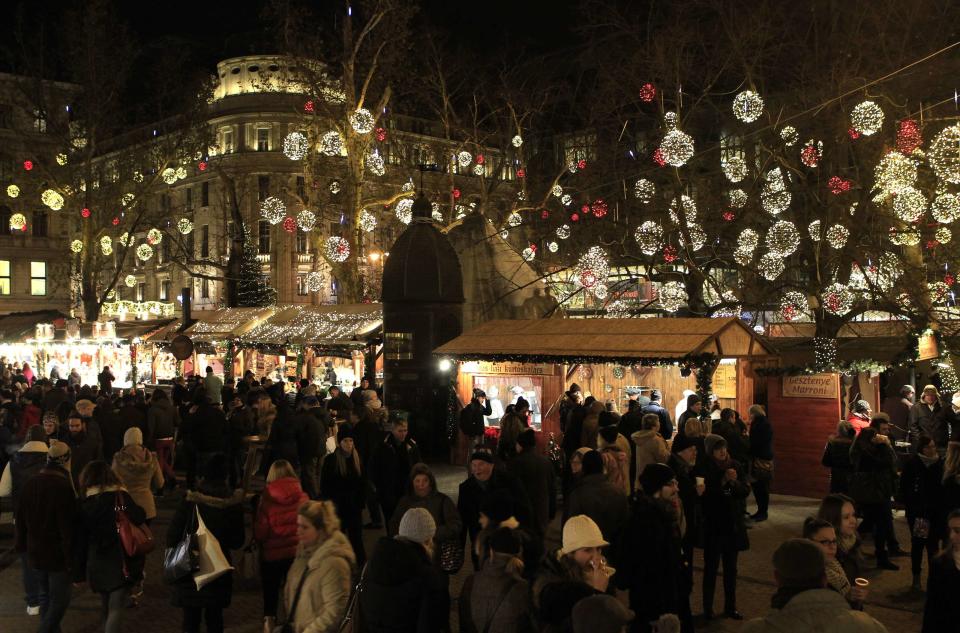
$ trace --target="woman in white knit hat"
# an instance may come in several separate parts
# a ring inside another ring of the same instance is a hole
[[[601,550],[610,544],[605,541],[598,525],[587,515],[576,515],[567,520],[563,525],[562,538],[562,546],[556,553],[556,557],[547,557],[534,584],[533,592],[535,605],[539,607],[544,594],[550,590],[550,585],[560,583],[578,582],[586,585],[595,592],[602,593],[607,592],[614,569],[608,566]]]

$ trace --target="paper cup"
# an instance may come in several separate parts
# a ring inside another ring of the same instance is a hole
[[[864,588],[868,587],[870,583],[867,579],[858,577],[854,579],[854,584],[855,582],[856,586]]]
[[[705,485],[705,478],[703,477],[698,476],[697,478],[696,476],[696,484],[697,486],[701,486]]]

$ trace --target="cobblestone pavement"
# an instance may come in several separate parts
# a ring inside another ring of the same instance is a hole
[[[738,607],[748,619],[766,613],[774,588],[771,565],[772,552],[783,539],[798,535],[803,518],[815,511],[817,503],[810,499],[774,495],[771,504],[770,520],[750,530],[751,549],[739,556]],[[871,594],[866,606],[867,611],[886,625],[890,633],[906,633],[920,630],[923,595],[910,590],[910,558],[895,559],[902,569],[898,572],[870,570],[865,576],[871,581]],[[9,524],[10,516],[7,512],[0,522],[0,633],[26,633],[36,631],[39,619],[26,616],[22,595],[19,560],[12,552],[12,530]],[[145,598],[139,608],[129,610],[124,630],[139,633],[172,633],[180,630],[181,612],[169,605],[168,592],[160,577],[160,552],[153,552],[148,559]],[[232,606],[225,613],[226,629],[231,632],[256,633],[262,631],[261,598],[257,582],[236,580]],[[76,590],[63,627],[64,633],[92,633],[101,630],[98,598],[84,588]],[[465,475],[465,469],[451,466],[437,466],[438,480],[441,490],[455,499],[458,485]],[[158,539],[162,542],[179,495],[170,495],[160,500],[160,515],[153,525]],[[740,631],[741,623],[720,619],[707,624],[697,620],[697,631],[724,632]],[[702,561],[699,552],[695,564],[697,569],[692,607],[695,614],[702,612],[700,593],[700,572]],[[910,542],[905,521],[901,514],[895,522],[901,545],[908,550]],[[458,576],[451,580],[451,593],[455,599],[459,594],[463,581],[470,572],[468,563]],[[546,537],[548,547],[559,545],[559,522],[555,521]],[[380,531],[366,530],[367,552],[371,551]],[[721,610],[722,590],[718,582],[716,610]],[[455,607],[454,603],[453,625],[456,631]]]

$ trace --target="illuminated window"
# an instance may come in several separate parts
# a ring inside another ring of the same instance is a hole
[[[384,358],[390,360],[411,360],[413,357],[413,332],[387,332],[384,337]]]
[[[145,300],[146,290],[146,282],[138,282],[136,290],[136,295],[137,301],[141,302]]]
[[[164,301],[169,301],[171,296],[171,288],[172,282],[169,280],[165,280],[160,283],[159,295],[159,300]]]
[[[270,151],[270,128],[256,128],[256,147],[257,151]]]
[[[6,260],[0,260],[0,295],[9,295],[11,292],[11,270],[10,261]]]
[[[41,109],[34,109],[34,121],[35,131],[41,133],[45,133],[47,130],[47,122],[45,114]]]
[[[41,296],[46,295],[47,270],[46,263],[41,261],[32,261],[30,265],[31,277],[31,295],[36,296]]]
[[[234,152],[234,136],[232,130],[227,129],[223,131],[223,152],[227,154]]]
[[[271,249],[271,237],[270,232],[271,226],[268,221],[260,220],[258,227],[259,231],[258,238],[258,249],[260,254],[269,254]]]

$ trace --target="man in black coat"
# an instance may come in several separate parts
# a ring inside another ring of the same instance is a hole
[[[383,512],[384,521],[389,523],[401,497],[405,494],[412,466],[422,461],[420,450],[416,443],[408,434],[408,421],[398,418],[393,421],[391,432],[387,434],[375,449],[371,458],[369,472],[376,490],[376,495]]]
[[[631,399],[628,403],[628,411],[620,419],[618,427],[618,433],[628,439],[632,437],[633,433],[642,430],[642,419],[644,414],[641,412],[642,407],[637,400]],[[631,449],[630,468],[630,480],[631,484],[636,481],[636,445],[631,440],[630,445]]]
[[[299,453],[301,468],[301,483],[304,491],[312,499],[319,498],[319,472],[321,460],[326,453],[326,442],[331,422],[330,417],[326,410],[321,406],[318,398],[314,396],[306,396],[301,401],[301,410],[296,414],[297,426],[301,435],[298,441]]]
[[[600,529],[605,540],[611,543],[616,543],[628,517],[629,505],[627,496],[622,488],[615,485],[607,478],[603,471],[603,460],[598,451],[592,450],[583,455],[582,478],[571,494],[564,510],[563,523],[573,516],[585,515],[591,518]]]
[[[641,420],[643,414],[652,413],[657,415],[660,423],[660,431],[661,436],[668,440],[672,437],[674,430],[669,412],[662,406],[662,395],[661,391],[657,389],[653,389],[650,394],[650,403],[641,408]],[[628,434],[624,437],[630,437]],[[636,430],[640,430],[639,426]]]
[[[765,521],[768,517],[769,491],[772,478],[773,442],[773,429],[761,405],[751,405],[749,412],[751,419],[749,435],[749,452],[751,460],[750,467],[754,481],[752,488],[758,508],[756,513],[750,517],[755,521]],[[769,470],[765,465],[770,465]]]
[[[554,470],[551,461],[537,451],[536,442],[536,432],[532,429],[526,429],[520,433],[517,442],[518,454],[507,463],[507,469],[522,485],[530,500],[535,521],[534,529],[540,536],[544,535],[549,524],[556,512],[556,486]]]
[[[212,454],[226,453],[228,448],[227,422],[223,410],[211,404],[203,389],[198,389],[194,396],[194,403],[188,414],[184,419],[180,429],[186,455],[187,467],[187,484],[190,489],[194,489],[198,470]],[[269,401],[269,396],[264,395]]]
[[[103,458],[101,443],[99,437],[88,432],[87,427],[88,421],[77,412],[73,411],[68,416],[68,428],[69,434],[66,440],[71,449],[71,472],[75,486],[79,489],[79,480],[80,474],[85,466],[92,461],[99,460]]]
[[[485,430],[485,417],[492,415],[492,409],[484,391],[479,389],[474,389],[472,398],[469,404],[463,408],[460,414],[459,427],[461,431],[468,439],[468,451],[472,454],[475,449],[482,444]]]
[[[679,417],[677,425],[677,432],[681,434],[685,432],[685,425],[687,420],[691,418],[698,419],[702,416],[702,410],[703,404],[698,394],[690,394],[687,398],[687,408]]]

